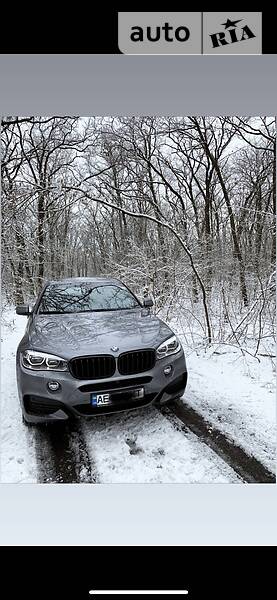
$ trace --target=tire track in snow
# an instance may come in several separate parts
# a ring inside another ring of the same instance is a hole
[[[87,446],[97,466],[98,479],[99,483],[240,483],[241,479],[230,466],[189,431],[186,436],[164,417],[155,406],[143,409],[114,414],[106,416],[102,415],[89,422],[84,422],[83,428]]]
[[[213,450],[247,483],[276,483],[276,475],[269,470],[253,456],[248,455],[243,449],[225,436],[222,432],[217,429],[192,408],[179,400],[177,400],[163,407],[159,407],[159,411],[172,423],[177,430],[185,433],[189,430],[193,432],[200,440]]]
[[[34,433],[37,462],[38,464],[38,483],[96,483],[97,477],[95,467],[91,458],[88,453],[84,437],[81,429],[78,423],[69,422],[65,424],[56,424],[36,426]]]

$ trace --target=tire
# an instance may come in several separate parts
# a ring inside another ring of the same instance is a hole
[[[171,400],[174,401],[181,399],[184,394],[184,392],[176,396]]]
[[[29,428],[33,427],[34,424],[27,421],[24,416],[22,412],[22,422],[24,425],[24,426]]]
[[[178,400],[183,397],[184,393],[183,391],[182,393],[178,394],[172,398],[170,398],[166,401],[162,403],[160,402],[158,402],[158,406],[166,406],[166,405],[174,402]]]

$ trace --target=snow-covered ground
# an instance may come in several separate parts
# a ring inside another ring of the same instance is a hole
[[[88,449],[95,464],[99,475],[99,481],[107,483],[227,483],[234,483],[242,481],[229,466],[192,433],[184,435],[175,429],[171,423],[158,412],[153,406],[144,410],[130,412],[101,418],[84,424]]]
[[[112,482],[121,483],[134,482],[237,483],[241,481],[237,474],[212,450],[192,433],[179,431],[154,406],[146,409],[102,417],[82,422],[80,428],[97,482],[105,483]],[[232,360],[231,353],[227,355],[188,355],[189,383],[184,400],[230,437],[274,471],[275,441],[275,399],[272,372],[262,364],[254,366],[247,373],[239,360]],[[35,482],[39,480],[39,468],[37,460],[37,445],[40,434],[36,438],[36,429],[23,426],[17,394],[15,371],[15,354],[17,345],[23,334],[26,323],[25,317],[19,317],[10,311],[5,311],[2,329],[1,370],[1,482]]]
[[[0,476],[0,481],[12,483],[37,482],[35,449],[33,436],[22,422],[21,416],[21,412],[17,395],[15,361],[16,350],[18,343],[23,335],[26,324],[26,318],[22,317],[17,317],[13,311],[5,311],[3,319],[4,323],[1,328],[1,413]]]
[[[188,386],[183,400],[193,408],[249,454],[255,457],[273,472],[275,472],[276,460],[276,398],[275,379],[273,374],[271,361],[267,358],[261,357],[259,362],[249,355],[245,359],[237,350],[232,352],[221,348],[218,355],[212,354],[213,350],[204,352],[190,354],[187,358],[189,377]]]

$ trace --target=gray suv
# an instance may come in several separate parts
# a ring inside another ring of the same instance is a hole
[[[96,278],[76,278],[47,282],[32,309],[27,305],[16,306],[16,314],[29,316],[26,330],[17,350],[17,381],[24,422],[37,423],[66,420],[72,417],[87,417],[144,407],[153,403],[162,404],[183,394],[186,386],[187,378],[186,364],[183,349],[177,337],[165,323],[151,313],[152,299],[146,298],[142,304],[123,283],[115,279]]]

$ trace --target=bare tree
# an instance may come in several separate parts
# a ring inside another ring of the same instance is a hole
[[[254,336],[258,356],[264,339],[273,335],[274,321],[273,271],[275,264],[276,162],[275,121],[269,117],[103,117],[85,118],[55,117],[7,117],[2,120],[2,242],[4,261],[2,265],[3,287],[9,302],[22,302],[38,292],[45,278],[61,278],[65,276],[103,274],[118,276],[130,284],[140,294],[147,288],[156,298],[155,310],[168,316],[180,318],[193,343],[200,337],[205,345],[221,341],[240,344]]]

